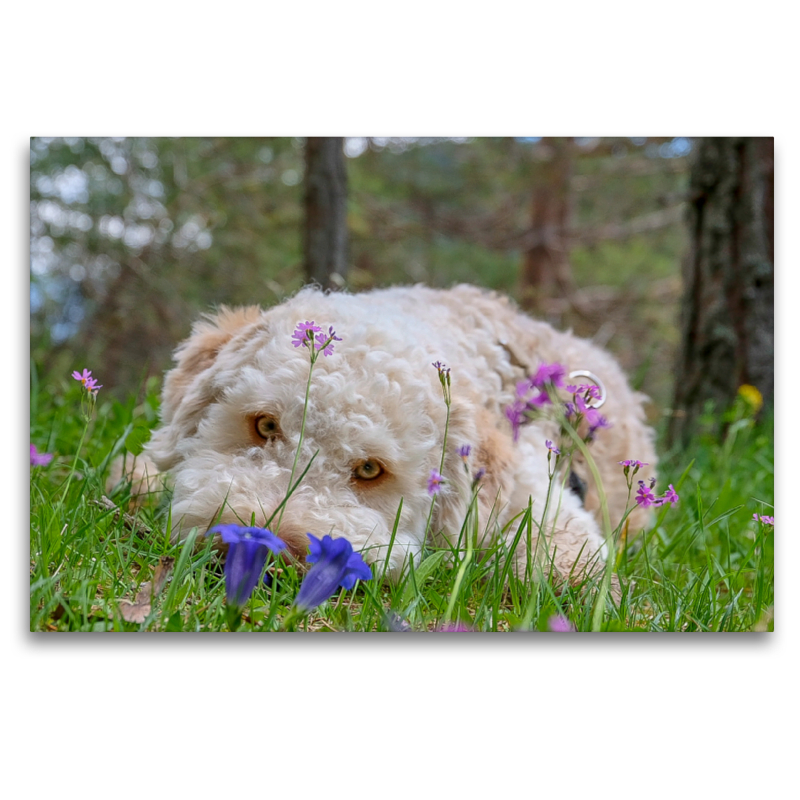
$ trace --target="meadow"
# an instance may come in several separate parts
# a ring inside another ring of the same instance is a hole
[[[721,435],[718,415],[709,408],[692,443],[684,450],[661,451],[657,493],[672,485],[681,500],[657,507],[654,527],[640,534],[626,529],[622,520],[611,520],[613,559],[621,591],[616,599],[610,591],[611,569],[565,584],[535,564],[519,575],[512,567],[508,543],[478,549],[475,515],[467,514],[458,547],[427,548],[421,561],[393,585],[377,573],[347,589],[337,587],[299,613],[297,603],[307,566],[269,554],[252,592],[232,609],[221,556],[200,530],[181,543],[170,543],[169,490],[128,514],[129,486],[122,484],[107,498],[104,486],[115,457],[140,452],[158,418],[158,379],[150,379],[139,395],[121,403],[100,389],[89,393],[71,375],[41,377],[31,364],[31,457],[30,624],[31,631],[238,631],[543,632],[627,631],[672,632],[772,630],[774,613],[773,426],[771,415],[760,417],[760,398],[746,387],[724,415]],[[512,544],[536,534],[540,510],[529,506],[504,531]]]

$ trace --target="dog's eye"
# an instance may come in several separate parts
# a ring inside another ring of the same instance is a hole
[[[273,440],[278,436],[280,431],[277,420],[272,415],[261,415],[256,417],[254,425],[257,435],[266,440]]]
[[[373,459],[368,459],[357,464],[353,470],[353,474],[354,478],[364,481],[372,481],[379,477],[384,473],[384,469],[379,462]]]

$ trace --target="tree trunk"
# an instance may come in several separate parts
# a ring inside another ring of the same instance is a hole
[[[684,294],[681,313],[682,341],[677,363],[674,407],[668,433],[668,441],[686,444],[706,403],[712,400],[719,415],[734,402],[739,386],[750,383],[760,391],[766,405],[774,401],[774,248],[773,213],[774,155],[772,138],[699,138],[690,178],[690,199],[687,216],[691,247],[684,264]]]
[[[531,208],[531,226],[525,237],[519,301],[525,308],[542,310],[542,301],[554,296],[571,294],[572,281],[568,255],[567,233],[569,229],[571,205],[570,185],[573,171],[573,141],[564,137],[544,141],[551,146],[553,154],[549,162],[545,163],[532,195]]]
[[[342,137],[310,137],[306,139],[305,168],[305,196],[304,267],[307,282],[316,282],[326,289],[341,288],[344,284],[347,271],[347,229],[346,222],[347,178],[344,158]]]

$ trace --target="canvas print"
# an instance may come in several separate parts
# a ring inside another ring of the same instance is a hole
[[[31,631],[517,633],[771,631],[774,627],[774,330],[773,139],[737,137],[508,137],[500,138],[349,137],[243,138],[33,137],[30,145],[31,239],[31,462],[30,623]]]

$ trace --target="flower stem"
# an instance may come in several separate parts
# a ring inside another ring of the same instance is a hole
[[[448,395],[445,393],[446,413],[446,417],[441,457],[440,462],[439,475],[443,474],[446,451],[448,433],[449,429],[450,411],[450,401]],[[432,498],[426,522],[425,531],[426,535],[428,534],[431,522],[436,499],[436,494]]]
[[[606,495],[602,483],[597,466],[586,444],[569,422],[565,418],[562,422],[562,427],[573,440],[583,455],[595,481],[600,502],[607,554],[605,569],[592,616],[592,631],[600,631],[605,607],[605,601],[610,589],[612,570],[612,555],[615,551]]]
[[[66,498],[71,482],[76,470],[80,452],[89,428],[90,421],[87,419],[77,450],[68,476],[58,506],[60,507]]]
[[[242,610],[240,607],[230,604],[226,604],[226,620],[228,627],[231,632],[235,632],[240,626],[242,618]]]
[[[310,391],[310,387],[314,364],[314,350],[312,345],[312,355],[306,387],[301,425],[300,435],[291,471],[287,489],[287,493],[292,491],[293,479],[303,442]],[[285,503],[284,503],[279,514],[278,521],[273,532],[277,534],[279,530],[285,508]]]

